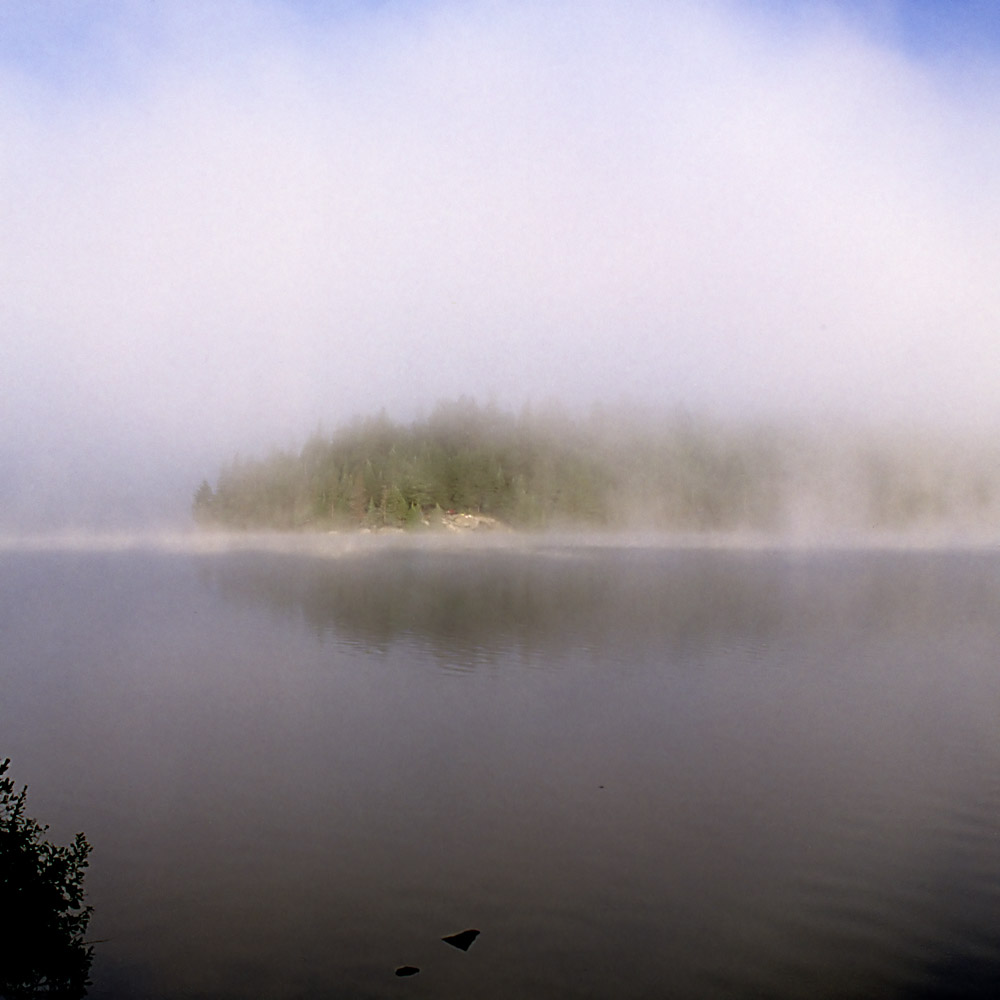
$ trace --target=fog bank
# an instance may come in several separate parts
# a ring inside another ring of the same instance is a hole
[[[222,5],[10,2],[0,12],[0,175],[7,195],[0,208],[0,522],[17,527],[187,520],[191,486],[233,457],[293,445],[311,431],[379,410],[406,421],[459,394],[512,407],[553,398],[584,410],[596,402],[684,407],[734,420],[777,419],[793,428],[833,417],[878,424],[947,428],[959,435],[998,428],[1000,206],[998,60],[988,32],[971,28],[960,2],[947,33],[916,19],[917,5],[721,2],[320,4],[236,0]]]

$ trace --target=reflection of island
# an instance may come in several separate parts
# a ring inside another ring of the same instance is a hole
[[[422,642],[450,657],[463,650],[471,653],[470,662],[493,651],[517,651],[526,656],[639,645],[662,652],[678,646],[709,643],[735,634],[765,637],[772,629],[776,606],[767,593],[778,581],[755,587],[735,571],[732,561],[697,552],[563,551],[448,550],[431,547],[384,549],[333,559],[251,554],[214,559],[205,565],[206,578],[225,598],[260,602],[289,614],[301,615],[315,632],[378,648],[400,639]]]
[[[995,955],[975,952],[996,928],[996,797],[988,780],[996,757],[994,651],[1000,608],[996,552],[752,552],[584,549],[449,551],[374,548],[341,560],[244,554],[205,561],[206,577],[224,599],[306,623],[319,634],[370,647],[361,658],[376,682],[359,686],[332,669],[328,714],[319,712],[324,738],[356,743],[358,731],[377,733],[365,761],[390,753],[378,780],[366,779],[347,815],[404,816],[393,856],[412,851],[407,867],[456,827],[473,858],[482,845],[509,844],[511,858],[536,860],[528,874],[488,857],[504,899],[530,900],[539,909],[556,897],[568,912],[598,912],[609,899],[649,936],[629,941],[624,920],[600,933],[636,962],[677,950],[658,970],[691,975],[690,954],[701,955],[719,989],[690,978],[676,995],[723,996],[879,995],[878,984],[899,982],[907,997],[989,996],[999,968]],[[466,666],[460,697],[440,697],[444,685],[422,685],[417,643],[445,667]],[[790,967],[832,987],[816,994],[788,975]],[[600,858],[609,882],[578,878]],[[430,751],[434,766],[412,765]]]
[[[982,586],[990,572],[989,557],[957,552],[814,553],[566,547],[523,549],[452,550],[433,546],[386,548],[374,546],[368,551],[329,559],[244,552],[204,562],[205,580],[227,599],[264,604],[281,613],[303,618],[315,632],[378,648],[399,640],[420,641],[450,660],[467,653],[470,665],[511,650],[527,658],[570,655],[582,649],[620,663],[633,656],[697,658],[735,647],[761,649],[790,631],[800,635],[837,628],[837,621],[860,620],[876,624],[880,633],[920,634],[957,615],[996,601],[995,588]]]
[[[83,879],[90,847],[82,833],[69,845],[61,848],[43,839],[47,828],[25,815],[26,786],[16,793],[12,779],[5,777],[10,761],[0,762],[0,944],[0,996],[11,998],[57,997],[70,1000],[86,995],[93,950],[82,940],[92,911],[83,902]]]

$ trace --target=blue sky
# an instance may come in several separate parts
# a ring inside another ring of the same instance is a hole
[[[212,4],[136,2],[117,0],[6,0],[0,11],[0,56],[6,64],[18,66],[37,78],[57,83],[79,82],[83,77],[114,80],[117,60],[108,60],[109,51],[115,48],[114,40],[123,30],[133,33],[132,44],[155,48],[164,42],[164,23],[170,20],[169,8],[187,7],[194,12],[201,8],[206,20],[225,20],[228,11],[238,11],[247,5],[225,1]],[[991,0],[747,0],[736,0],[729,6],[772,21],[772,27],[780,31],[823,18],[837,18],[849,23],[879,43],[919,58],[935,60],[945,57],[988,59],[1000,52],[1000,8]],[[438,5],[429,0],[276,0],[266,6],[283,16],[286,26],[310,30],[351,32],[371,18],[413,19]],[[668,11],[671,0],[662,0],[659,6]]]
[[[972,53],[978,56],[990,57],[1000,49],[1000,10],[992,0],[899,0],[893,3],[873,4],[858,0],[851,0],[859,18],[864,21],[870,10],[873,14],[872,26],[877,37],[919,56],[932,56],[943,53],[950,54]]]
[[[0,520],[94,518],[117,505],[184,517],[191,489],[233,455],[299,442],[314,429],[382,408],[403,419],[462,392],[512,405],[554,397],[572,405],[621,401],[809,421],[830,417],[994,430],[1000,422],[1000,288],[1000,18],[993,3],[685,0],[355,3],[231,0],[219,4],[59,1],[0,3],[0,332]]]

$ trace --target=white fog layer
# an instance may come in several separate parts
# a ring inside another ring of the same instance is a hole
[[[902,4],[659,2],[317,4],[239,0],[222,4],[5,3],[0,20],[0,521],[14,529],[188,523],[193,489],[234,457],[299,446],[311,432],[382,410],[409,421],[459,394],[513,409],[553,399],[585,413],[595,403],[670,408],[811,428],[834,418],[854,424],[947,431],[963,442],[1000,429],[1000,283],[1000,60],[988,34],[961,20],[974,5],[955,4],[951,30],[918,35]]]

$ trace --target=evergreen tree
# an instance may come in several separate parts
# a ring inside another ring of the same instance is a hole
[[[204,522],[212,520],[215,512],[214,508],[215,494],[207,480],[203,480],[196,491],[193,500],[193,513],[196,520]]]

